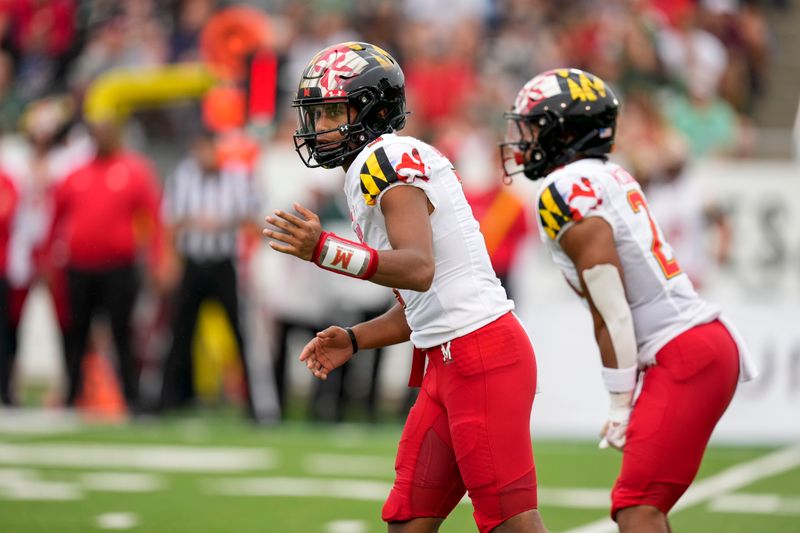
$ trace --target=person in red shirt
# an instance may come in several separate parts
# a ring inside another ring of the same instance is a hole
[[[12,405],[12,400],[10,388],[13,359],[13,353],[10,349],[9,342],[11,317],[9,311],[10,307],[8,285],[6,277],[7,253],[11,226],[17,202],[17,192],[13,182],[4,174],[0,172],[0,401],[7,406]]]
[[[66,341],[65,356],[69,383],[66,398],[67,406],[73,406],[81,388],[81,362],[85,352],[93,313],[101,307],[108,312],[118,359],[117,369],[129,409],[135,413],[139,408],[137,367],[131,345],[130,318],[139,287],[139,277],[136,266],[138,237],[146,235],[149,241],[151,266],[159,266],[163,248],[163,232],[159,213],[160,193],[158,182],[149,162],[142,157],[122,148],[119,124],[106,122],[91,125],[91,132],[96,145],[96,156],[67,177],[57,190],[53,232],[63,244],[66,260],[71,323]]]

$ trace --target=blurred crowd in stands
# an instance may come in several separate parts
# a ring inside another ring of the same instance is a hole
[[[3,311],[0,386],[3,405],[20,403],[14,377],[18,332],[27,294],[36,286],[48,286],[62,336],[65,383],[55,405],[79,405],[94,381],[84,378],[89,352],[112,352],[122,395],[130,412],[161,411],[192,404],[196,395],[196,331],[206,298],[219,302],[244,369],[223,387],[256,419],[274,419],[277,411],[254,406],[262,388],[276,385],[278,407],[285,408],[296,337],[308,336],[335,315],[343,324],[379,313],[392,301],[388,290],[285,264],[277,254],[262,253],[257,230],[265,213],[297,200],[320,213],[328,230],[350,226],[345,207],[334,197],[343,177],[336,171],[310,171],[295,156],[291,135],[295,120],[290,104],[301,70],[316,51],[337,41],[362,40],[380,45],[396,57],[405,70],[410,118],[405,132],[441,147],[459,170],[499,276],[507,280],[523,238],[536,239],[528,200],[501,183],[496,143],[504,131],[502,116],[520,86],[539,71],[564,65],[590,70],[615,87],[624,100],[616,154],[652,192],[651,204],[683,206],[664,213],[662,223],[672,241],[695,233],[693,225],[713,225],[725,236],[724,215],[708,211],[681,183],[687,161],[708,156],[747,156],[753,148],[753,106],[764,94],[773,41],[764,10],[786,8],[777,2],[722,0],[268,0],[245,2],[203,0],[0,0],[0,297]],[[210,123],[198,101],[138,110],[119,121],[84,121],[84,97],[98,78],[120,67],[139,69],[208,59],[201,40],[203,28],[223,10],[239,3],[254,7],[269,16],[269,40],[278,62],[275,112],[266,124],[233,124],[255,148],[244,155],[225,156],[226,127]],[[312,415],[341,421],[349,395],[363,389],[368,417],[377,418],[377,384],[382,354],[373,354],[366,368],[352,372],[369,386],[345,386],[345,371],[315,392]],[[687,269],[701,282],[704,259],[691,260],[693,243],[672,242]],[[98,309],[106,313],[110,335],[91,325]],[[725,260],[723,245],[712,260]]]

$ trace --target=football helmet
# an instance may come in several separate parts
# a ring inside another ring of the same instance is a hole
[[[525,84],[518,94],[510,112],[503,114],[508,123],[504,142],[499,144],[505,175],[510,176],[523,172],[525,176],[533,180],[543,177],[558,167],[580,158],[588,156],[603,156],[611,151],[614,143],[619,102],[613,91],[599,78],[590,73],[572,68],[566,68],[547,71],[536,76]]]
[[[317,53],[304,70],[293,105],[298,111],[298,128],[294,135],[296,150],[307,167],[334,168],[340,166],[356,154],[367,144],[381,135],[402,129],[406,119],[404,74],[395,59],[384,50],[372,44],[360,42],[345,42],[328,47]],[[333,128],[319,129],[317,122],[322,118],[342,117],[342,123]]]

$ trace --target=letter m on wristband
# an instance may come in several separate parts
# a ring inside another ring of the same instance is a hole
[[[311,259],[316,264],[324,269],[348,276],[364,279],[368,279],[375,273],[378,263],[378,252],[364,244],[348,240],[328,232],[322,232],[318,241]]]
[[[350,262],[353,256],[354,252],[340,249],[335,249],[335,255],[331,263],[331,267],[337,267],[340,263],[343,270],[348,270]]]

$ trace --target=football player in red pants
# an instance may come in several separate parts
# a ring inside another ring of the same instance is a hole
[[[406,121],[403,72],[393,58],[382,49],[366,43],[349,42],[325,48],[312,59],[303,75],[294,104],[299,113],[299,127],[294,140],[305,165],[345,169],[345,191],[358,243],[321,230],[318,215],[295,203],[296,214],[276,211],[264,233],[273,249],[310,261],[327,270],[395,288],[399,303],[381,317],[347,328],[331,326],[307,343],[300,357],[316,377],[323,379],[361,348],[374,348],[411,340],[416,348],[410,384],[422,387],[408,418],[398,449],[395,483],[381,513],[391,532],[434,532],[467,491],[474,505],[474,518],[481,532],[523,532],[545,531],[537,510],[536,478],[530,436],[530,417],[536,382],[536,365],[532,346],[491,266],[484,241],[450,162],[432,147],[416,139],[396,135]],[[423,379],[425,356],[429,362]]]
[[[745,348],[729,324],[720,317],[720,309],[699,298],[652,217],[638,182],[621,167],[607,160],[616,132],[619,103],[612,89],[594,75],[575,69],[550,70],[533,78],[520,91],[510,112],[505,115],[509,126],[501,150],[506,176],[522,173],[531,180],[543,179],[536,203],[541,238],[572,288],[588,302],[603,366],[602,376],[610,397],[610,410],[600,445],[623,450],[622,468],[612,492],[612,516],[623,532],[669,532],[667,514],[694,479],[712,431],[732,399],[738,383],[756,376]],[[639,377],[643,378],[641,391],[634,400],[634,392]]]

